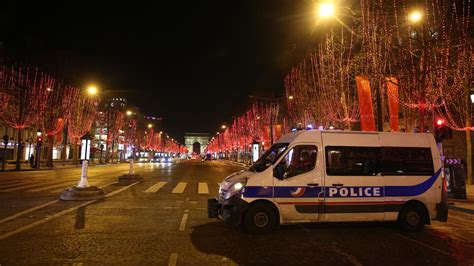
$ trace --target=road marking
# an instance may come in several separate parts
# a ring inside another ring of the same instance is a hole
[[[469,220],[461,218],[454,217],[452,214],[448,219],[453,219],[464,222],[469,224],[473,224],[473,221],[471,220]]]
[[[10,216],[0,220],[0,224],[4,223],[4,222],[12,220],[16,218],[34,211],[48,206],[53,204],[59,202],[59,200],[55,200],[53,201],[47,202],[41,205],[28,209]]]
[[[188,218],[188,214],[189,210],[185,210],[182,218],[181,223],[180,221],[179,231],[184,231],[185,229],[186,223]]]
[[[53,219],[57,218],[81,208],[91,204],[92,203],[99,201],[100,200],[90,200],[92,201],[87,201],[79,205],[62,211],[46,217],[43,219],[24,226],[16,229],[12,231],[4,233],[5,234],[0,235],[0,240],[7,238],[11,236],[22,232],[29,229],[47,222]],[[105,195],[106,198],[117,194],[141,182],[136,182],[129,185],[118,190]]]
[[[357,258],[352,255],[342,251],[337,246],[333,244],[332,247],[335,252],[343,256],[344,257],[350,262],[354,265],[361,266],[363,265],[357,260]]]
[[[36,206],[26,210],[20,212],[0,220],[0,224],[5,223],[3,222],[9,221],[16,218],[24,215],[42,208],[44,208],[55,203],[57,203],[60,201],[58,200],[52,200],[54,201],[47,202],[41,205]],[[113,183],[109,183],[98,188],[103,188],[116,183],[118,182],[111,182]]]
[[[445,255],[450,256],[452,256],[449,253],[439,249],[433,247],[423,242],[407,237],[399,233],[396,234],[400,236],[402,236],[401,237],[411,241],[428,248],[438,252]]]
[[[0,182],[0,187],[3,187],[4,185],[7,186],[18,183],[22,183],[22,181],[20,180],[10,180],[8,181],[4,181]]]
[[[167,185],[167,182],[161,181],[159,182],[158,182],[152,186],[150,187],[146,190],[145,189],[145,193],[155,193],[161,189],[166,183]]]
[[[198,183],[198,194],[209,194],[209,191],[207,183]]]
[[[76,180],[75,182],[71,182],[63,184],[50,185],[50,186],[43,187],[29,190],[26,192],[37,192],[45,190],[53,189],[59,187],[64,188],[64,186],[69,186],[73,184],[74,183],[76,183]]]
[[[0,189],[7,189],[20,186],[24,185],[28,185],[33,184],[33,182],[29,181],[31,182],[19,182],[11,183],[3,185],[0,185]],[[35,183],[36,185],[37,183],[37,182]]]
[[[0,192],[10,192],[25,189],[33,188],[38,187],[44,185],[44,183],[34,183],[36,184],[31,184],[20,186],[18,186],[13,188],[0,190]],[[57,184],[70,182],[71,181],[64,182],[66,181],[62,181],[60,182],[56,182],[51,184]]]
[[[175,188],[173,189],[172,193],[175,194],[182,194],[184,191],[187,185],[187,182],[179,182]]]
[[[178,253],[171,253],[168,264],[168,266],[176,266],[177,264],[178,257]]]
[[[59,193],[65,190],[66,189],[70,188],[68,187],[62,187],[62,188],[55,190],[51,191],[51,193]],[[115,181],[101,186],[99,186],[99,188],[103,188],[111,185],[114,184],[118,183],[119,182]],[[77,180],[76,182],[71,184],[71,188],[75,186],[72,186],[72,184],[78,183]],[[91,183],[92,186],[96,185],[95,183]]]

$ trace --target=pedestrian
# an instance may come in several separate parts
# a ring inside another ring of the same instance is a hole
[[[34,168],[35,164],[35,158],[33,154],[31,154],[29,159],[30,167],[33,168]]]

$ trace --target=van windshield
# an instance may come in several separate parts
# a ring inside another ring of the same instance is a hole
[[[263,171],[273,164],[283,153],[286,149],[288,147],[289,143],[278,143],[273,145],[266,151],[264,153],[249,169],[251,171],[261,172]]]

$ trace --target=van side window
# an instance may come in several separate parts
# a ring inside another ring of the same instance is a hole
[[[316,164],[317,156],[317,146],[311,145],[300,145],[291,149],[280,162],[279,167],[283,168],[279,171],[283,171],[283,178],[288,178],[308,172],[314,169]]]
[[[434,168],[432,156],[430,148],[395,147],[382,147],[380,159],[381,165],[381,170],[384,175],[434,175]]]
[[[378,148],[372,147],[358,147],[336,146],[325,146],[326,160],[326,169],[327,175],[340,176],[373,176],[379,174],[378,159]]]

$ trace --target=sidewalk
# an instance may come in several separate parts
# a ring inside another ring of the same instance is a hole
[[[46,161],[43,161],[39,170],[35,168],[31,168],[29,164],[30,163],[21,163],[21,170],[18,171],[35,171],[54,170],[61,169],[74,168],[78,168],[82,167],[80,161],[78,164],[74,164],[72,160],[67,160],[64,166],[62,160],[54,160],[53,163],[54,167],[48,167],[44,166],[45,162]],[[7,163],[5,168],[5,172],[16,171],[15,169],[16,165],[13,161],[13,163],[8,162],[10,163]],[[112,164],[117,164],[116,162],[112,163],[102,163],[94,162],[96,163],[91,163],[90,162],[89,167]],[[1,169],[2,165],[0,161],[0,173],[2,172]]]
[[[221,160],[228,163],[239,166],[244,167],[248,167],[249,165],[243,163],[232,161],[234,160],[223,159],[219,159]]]
[[[449,205],[449,209],[451,209],[471,214],[474,214],[474,185],[466,185],[466,189],[467,199],[463,200],[464,199],[453,199],[449,198],[448,201]]]

